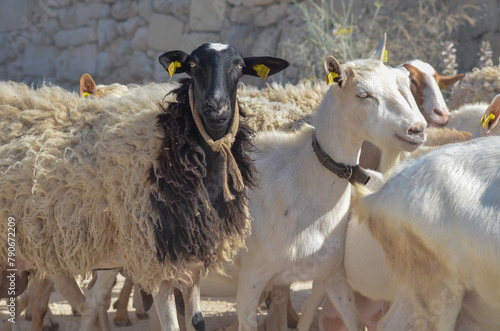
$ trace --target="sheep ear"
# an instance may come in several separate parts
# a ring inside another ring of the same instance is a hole
[[[381,40],[375,50],[372,52],[369,58],[381,61],[383,61],[386,48],[386,43],[387,35],[385,32]]]
[[[189,63],[190,55],[184,52],[179,50],[174,51],[166,52],[159,57],[159,61],[161,65],[165,68],[171,77],[177,73],[185,73],[190,74],[189,67],[190,69]]]
[[[245,65],[243,69],[243,74],[246,75],[257,76],[265,79],[269,76],[273,75],[283,70],[288,67],[289,63],[285,60],[280,58],[270,57],[248,57],[244,59]]]
[[[326,73],[326,81],[328,85],[332,85],[337,82],[340,88],[345,81],[345,79],[346,79],[344,71],[338,61],[332,56],[328,56],[324,61],[324,65]]]
[[[81,77],[80,82],[80,96],[84,96],[95,95],[96,93],[96,85],[92,78],[89,74],[86,73]]]
[[[441,90],[447,87],[452,85],[460,80],[464,75],[465,74],[461,74],[454,76],[445,76],[441,75],[436,72],[435,77],[436,75],[436,80]]]

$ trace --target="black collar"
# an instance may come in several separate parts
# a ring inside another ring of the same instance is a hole
[[[358,183],[366,185],[370,179],[370,177],[364,169],[358,165],[352,166],[341,163],[338,163],[322,150],[317,140],[315,132],[313,133],[312,140],[312,146],[315,153],[320,163],[326,168],[330,171],[337,175],[338,177],[347,179],[352,185]]]

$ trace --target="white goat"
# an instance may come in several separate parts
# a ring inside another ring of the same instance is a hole
[[[381,330],[486,330],[498,330],[500,326],[500,236],[499,232],[500,218],[500,192],[498,185],[500,178],[500,137],[485,137],[463,143],[444,146],[398,168],[380,190],[356,202],[353,207],[361,222],[365,222],[374,238],[381,244],[391,275],[390,279],[396,282],[396,298],[390,310],[378,325]],[[496,122],[487,122],[486,126],[492,128]]]
[[[272,132],[260,135],[256,142],[257,152],[254,156],[257,168],[261,175],[260,187],[250,192],[249,205],[252,218],[252,232],[246,243],[248,250],[242,253],[237,295],[239,330],[253,330],[257,328],[255,311],[261,293],[267,285],[290,284],[295,281],[314,279],[319,292],[326,291],[351,330],[359,330],[363,327],[355,308],[350,287],[347,282],[342,265],[350,196],[350,182],[328,171],[317,158],[311,144],[316,138],[325,153],[344,165],[357,165],[361,145],[364,140],[373,141],[383,146],[397,144],[410,151],[418,147],[425,139],[425,121],[420,112],[411,110],[409,100],[398,91],[398,78],[402,73],[385,66],[381,60],[385,46],[385,36],[370,59],[348,62],[342,66],[332,57],[325,59],[325,68],[333,84],[318,109],[314,121],[317,127],[306,126],[297,133]],[[313,288],[312,297],[307,300],[317,307],[317,297]]]

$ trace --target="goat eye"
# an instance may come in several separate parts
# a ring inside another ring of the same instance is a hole
[[[371,96],[366,92],[361,92],[357,94],[357,97],[361,99],[365,99]]]

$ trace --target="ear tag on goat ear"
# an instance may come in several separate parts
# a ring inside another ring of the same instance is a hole
[[[171,78],[175,74],[176,68],[177,68],[181,67],[181,63],[177,61],[173,61],[169,66],[167,70]]]
[[[385,63],[388,61],[388,55],[387,50],[384,50],[382,58],[382,62]]]
[[[85,92],[81,95],[86,98],[90,96],[90,93],[89,92]]]
[[[490,120],[494,120],[495,119],[495,115],[493,114],[489,114],[489,115],[486,119],[485,121],[484,116],[484,114],[481,120],[480,125],[482,122],[483,128],[486,128],[488,125],[490,121]],[[483,122],[484,120],[484,124]]]
[[[266,79],[270,71],[270,68],[263,64],[257,64],[259,65],[255,65],[253,68],[257,73],[258,76],[264,79]]]
[[[334,81],[335,78],[339,76],[339,74],[335,72],[331,72],[326,75],[326,82],[328,86],[329,86],[333,85]]]

